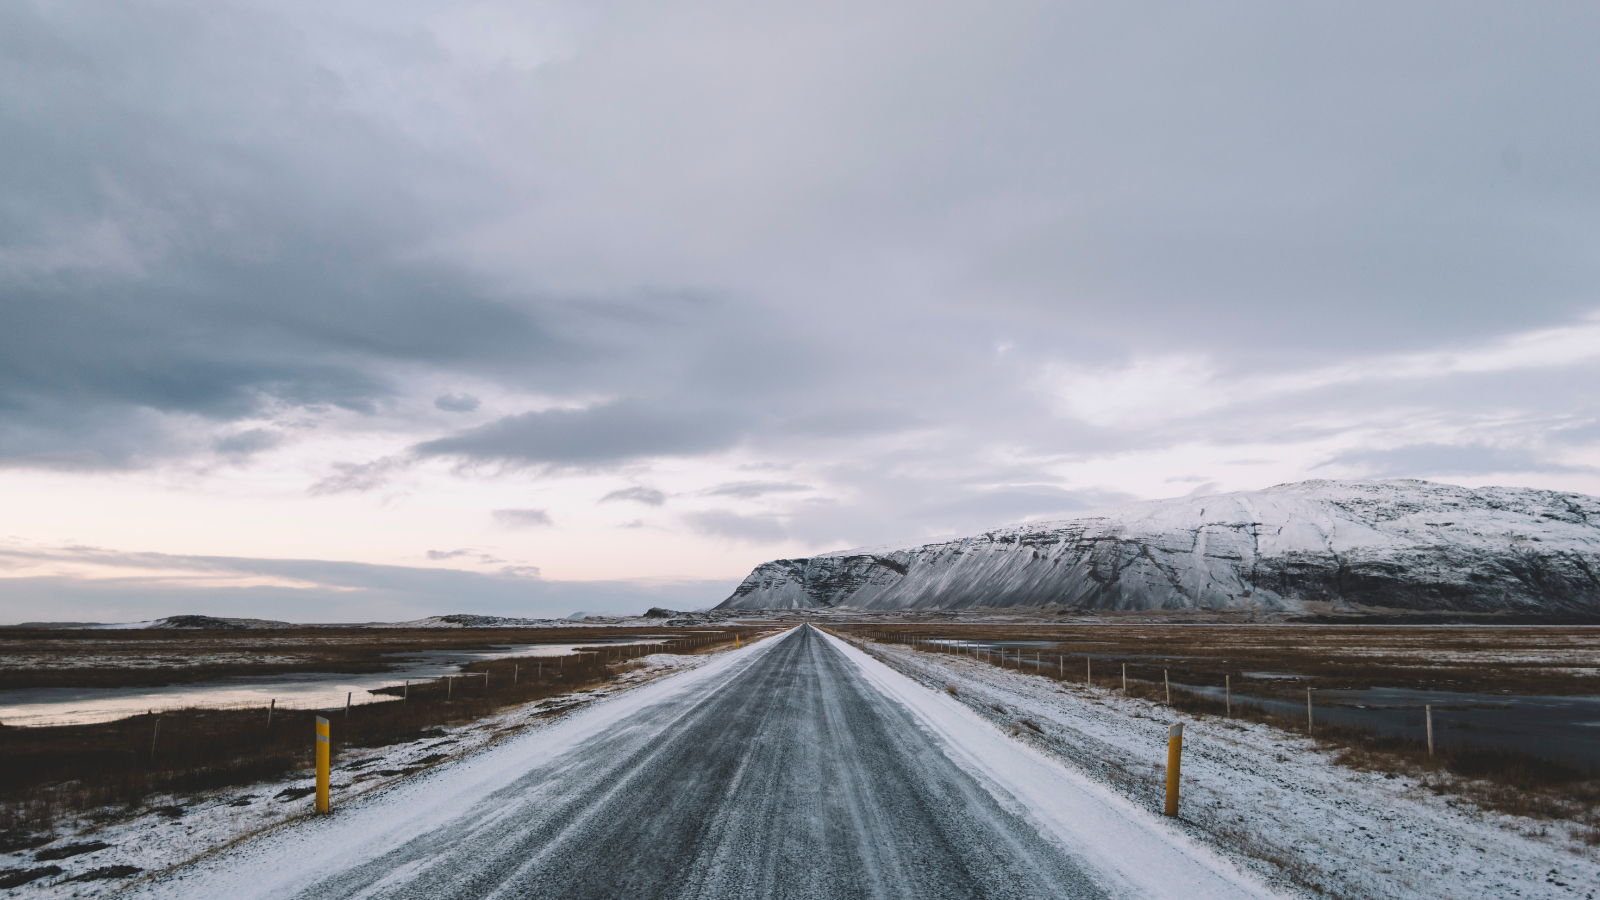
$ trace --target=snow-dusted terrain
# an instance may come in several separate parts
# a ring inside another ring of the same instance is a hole
[[[839,607],[867,610],[997,607],[1053,607],[1098,610],[1240,609],[1277,612],[1355,608],[1600,615],[1600,498],[1522,488],[1467,488],[1412,480],[1310,481],[1254,491],[1130,504],[1071,520],[1023,524],[960,539],[924,545],[858,549],[759,565],[718,609],[783,609]]]
[[[1190,834],[1228,852],[1263,860],[1320,895],[1342,898],[1425,898],[1429,900],[1479,900],[1501,898],[1593,900],[1600,891],[1600,848],[1588,844],[1584,827],[1574,822],[1533,819],[1486,811],[1451,793],[1436,793],[1413,777],[1343,768],[1311,739],[1261,724],[1181,713],[1161,704],[1130,698],[1116,691],[1055,680],[957,656],[919,652],[899,645],[867,644],[875,656],[929,688],[960,698],[972,711],[1029,744],[1117,791],[1154,813],[1163,803],[1168,725],[1185,722],[1181,820]]]
[[[1272,896],[1262,881],[1176,826],[1006,736],[946,694],[936,693],[814,629],[804,628],[718,656],[696,669],[599,702],[548,728],[511,735],[467,758],[337,805],[334,815],[293,821],[174,872],[134,886],[128,895],[157,898],[383,897],[440,900],[509,896],[672,898],[1060,897],[1213,900]]]
[[[547,701],[409,745],[337,754],[333,816],[308,816],[307,779],[187,800],[176,816],[158,810],[38,849],[96,841],[109,846],[55,862],[63,871],[14,889],[13,896],[229,897],[373,897],[445,900],[498,896],[629,897],[943,897],[1206,898],[1322,895],[1343,898],[1594,898],[1600,859],[1577,826],[1490,813],[1410,779],[1341,768],[1309,739],[1257,724],[1181,714],[1161,705],[956,657],[872,643],[868,654],[805,626],[739,650],[702,657],[661,656],[635,674],[650,683]],[[1160,817],[1167,724],[1186,722],[1182,818]],[[43,866],[28,851],[0,858],[6,869]],[[257,836],[209,855],[202,852],[264,827]],[[672,666],[695,670],[651,681]],[[199,854],[193,863],[138,881]],[[118,868],[142,873],[94,879]]]

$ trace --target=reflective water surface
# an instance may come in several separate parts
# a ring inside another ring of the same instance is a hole
[[[35,688],[0,692],[0,721],[9,726],[67,725],[107,721],[158,709],[199,706],[266,706],[275,699],[279,708],[315,709],[342,706],[347,702],[362,704],[394,698],[368,693],[373,690],[457,674],[464,664],[492,659],[527,658],[529,668],[555,664],[553,657],[570,655],[580,648],[664,643],[663,639],[643,639],[634,641],[504,645],[484,650],[445,650],[398,654],[394,671],[362,675],[311,673],[290,675],[246,676],[153,688]]]

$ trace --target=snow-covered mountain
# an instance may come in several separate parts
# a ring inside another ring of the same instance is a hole
[[[1307,603],[1420,610],[1600,615],[1600,497],[1530,489],[1490,487],[1476,490],[1415,480],[1355,481],[1317,480],[1245,492],[1129,504],[1069,520],[1023,524],[955,540],[916,546],[859,549],[763,563],[717,609],[781,609],[839,607],[876,610],[993,607],[1055,607],[1100,610],[1246,609],[1289,612],[1307,610]]]

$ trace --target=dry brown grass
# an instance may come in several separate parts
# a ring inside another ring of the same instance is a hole
[[[1303,692],[1304,688],[1353,690],[1379,685],[1446,691],[1578,695],[1600,694],[1600,669],[1595,648],[1600,645],[1600,626],[1483,626],[1129,625],[1108,623],[1064,625],[949,624],[932,629],[921,625],[839,625],[840,630],[881,640],[939,638],[984,641],[1037,641],[1049,643],[1046,657],[1067,656],[1067,679],[1083,677],[1085,655],[1094,654],[1097,681],[1112,679],[1112,667],[1127,663],[1130,677],[1159,682],[1163,668],[1171,670],[1174,682],[1221,685],[1224,675],[1231,675],[1237,687],[1244,672],[1281,672],[1304,676],[1291,684],[1252,683],[1254,692]]]
[[[52,687],[151,687],[216,680],[223,677],[277,675],[296,673],[369,674],[390,671],[403,664],[395,654],[445,650],[483,650],[514,644],[571,643],[608,639],[682,637],[683,630],[659,627],[609,628],[406,629],[342,627],[294,627],[256,630],[65,630],[0,628],[0,690]]]
[[[60,817],[109,808],[134,809],[154,794],[182,795],[276,779],[311,766],[314,711],[277,710],[268,728],[266,709],[174,709],[101,724],[29,728],[0,728],[0,833],[19,834],[49,829]],[[489,672],[487,687],[478,678],[459,678],[448,688],[443,681],[410,685],[408,698],[321,713],[332,719],[335,748],[384,746],[424,738],[441,727],[478,719],[506,708],[600,684],[617,676],[622,654],[586,652],[564,658],[562,666],[544,665],[542,673],[522,660],[491,661],[463,667],[469,672]],[[648,648],[651,653],[699,653],[732,642],[733,628],[716,636],[696,634],[696,640]],[[157,718],[161,721],[159,739],[152,750]],[[513,666],[521,667],[513,682]]]

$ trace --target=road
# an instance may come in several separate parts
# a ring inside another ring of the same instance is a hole
[[[956,748],[929,716],[885,686],[883,666],[807,626],[716,661],[616,710],[595,709],[566,741],[522,738],[484,762],[474,777],[442,776],[436,793],[422,786],[351,807],[239,849],[141,890],[159,896],[351,898],[639,898],[1091,898],[1153,894],[1114,870],[1143,867],[1108,861],[1094,840],[1081,847],[1039,815],[1027,798],[971,760],[996,754],[997,732],[977,751]],[[1257,896],[1257,892],[1192,852],[1172,849],[1174,835],[1134,822],[1131,853],[1151,844],[1172,896]],[[1082,809],[1092,816],[1128,819],[1131,812],[1097,798]],[[958,721],[956,731],[984,725]]]

